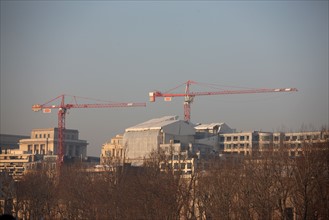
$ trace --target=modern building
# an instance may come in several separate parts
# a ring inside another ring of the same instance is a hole
[[[171,143],[169,144],[164,144],[160,145],[160,149],[162,149],[165,157],[162,158],[166,158],[160,162],[160,170],[163,172],[173,172],[173,174],[178,174],[183,176],[184,177],[189,177],[194,173],[197,168],[197,157],[195,157],[195,155],[191,150],[192,148],[192,144],[188,145],[190,146],[183,145],[180,143]]]
[[[186,121],[178,120],[178,116],[165,116],[165,117],[153,119],[150,120],[137,125],[126,129],[123,138],[124,150],[125,148],[127,162],[131,163],[133,165],[139,165],[143,164],[145,158],[149,156],[152,151],[156,151],[160,149],[160,145],[165,144],[176,143],[180,143],[183,145],[187,145],[194,142],[195,129],[193,125]]]
[[[212,123],[208,124],[199,124],[195,127],[196,131],[195,138],[195,143],[211,146],[212,146],[214,151],[219,152],[223,150],[223,147],[224,146],[220,145],[219,139],[219,135],[222,134],[228,133],[232,133],[235,131],[234,130],[224,123]]]
[[[308,145],[311,144],[315,144],[328,143],[329,145],[329,130],[324,130],[322,131],[302,132],[293,132],[285,133],[284,136],[283,145],[288,149],[290,157],[291,156],[297,156],[302,154],[303,148],[303,147]]]
[[[19,142],[19,149],[23,151],[29,152],[30,154],[37,155],[57,155],[58,151],[58,128],[48,128],[46,129],[32,129],[31,135],[29,139],[21,139]],[[64,156],[71,158],[77,157],[84,158],[87,156],[87,147],[88,143],[84,140],[79,140],[79,134],[78,130],[68,129],[64,129]]]
[[[30,153],[15,149],[13,150],[9,150],[5,149],[7,150],[2,150],[0,153],[0,173],[5,172],[14,177],[14,179],[18,179],[23,176],[23,175],[26,170],[26,168],[27,164],[32,162],[36,160],[36,157]]]
[[[271,150],[277,150],[281,148],[288,149],[289,156],[297,156],[302,154],[303,147],[310,144],[329,143],[329,133],[328,129],[323,131],[305,132],[294,132],[290,133],[278,132],[263,132],[259,131],[245,132],[240,132],[221,134],[219,136],[219,145],[224,147],[223,154],[229,154],[250,155],[252,154],[265,152]]]
[[[256,150],[258,150],[259,146],[259,136],[258,132],[253,131],[251,132],[240,132],[221,134],[219,136],[219,143],[224,154],[243,155],[250,155]]]

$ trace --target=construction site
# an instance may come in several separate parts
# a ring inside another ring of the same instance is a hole
[[[271,196],[277,193],[273,189],[280,181],[286,181],[287,175],[293,175],[287,179],[298,177],[300,162],[314,154],[315,160],[321,163],[319,155],[328,153],[329,131],[325,129],[317,131],[285,132],[239,131],[224,122],[198,123],[191,123],[191,104],[196,96],[290,92],[297,92],[296,88],[225,90],[192,92],[190,86],[197,83],[189,80],[180,86],[185,86],[185,92],[181,93],[153,91],[149,93],[149,102],[155,102],[157,98],[163,97],[166,102],[177,97],[184,97],[184,120],[180,120],[178,116],[163,116],[145,121],[127,128],[121,134],[117,134],[102,145],[99,159],[87,157],[88,140],[80,140],[78,129],[66,129],[67,110],[77,108],[117,108],[146,107],[146,103],[131,102],[123,103],[79,103],[79,97],[73,96],[70,103],[66,103],[67,96],[62,95],[43,104],[33,105],[32,111],[46,113],[56,108],[59,126],[50,128],[37,128],[32,130],[30,136],[5,135],[7,146],[1,143],[0,164],[1,185],[0,213],[11,213],[19,219],[33,219],[37,218],[52,219],[157,219],[164,216],[169,219],[208,219],[223,216],[227,208],[221,209],[219,203],[213,195],[222,195],[222,191],[228,192],[239,180],[248,184],[235,188],[230,194],[219,202],[230,202],[236,209],[229,211],[226,215],[233,218],[244,219],[240,210],[244,207],[237,198],[248,199],[256,205],[259,198],[247,196],[243,189],[253,190],[253,196],[265,191]],[[269,204],[266,211],[254,206],[247,210],[250,219],[296,219],[303,214],[303,207],[298,204],[302,201],[292,190],[284,197],[278,199],[284,204],[282,208]],[[263,184],[265,176],[261,176],[270,168],[271,182],[263,189],[258,189],[256,184]],[[310,207],[322,216],[326,216],[325,205],[316,207],[317,200]],[[316,179],[318,185],[312,185],[315,191],[307,192],[314,196],[323,185],[323,179]],[[49,206],[48,214],[37,211],[41,207]],[[87,207],[80,202],[87,198],[95,198],[87,203]],[[38,203],[40,196],[52,199]],[[251,173],[245,173],[250,169],[256,169]],[[325,170],[316,170],[316,175]],[[146,203],[146,209],[139,205]],[[293,190],[302,190],[296,186]],[[173,207],[165,202],[169,200]],[[37,200],[31,198],[32,193]],[[124,207],[131,207],[127,211]],[[307,214],[303,216],[314,216]]]

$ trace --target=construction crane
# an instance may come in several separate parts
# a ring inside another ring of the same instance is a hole
[[[158,97],[163,97],[165,101],[170,101],[174,97],[184,97],[184,120],[188,122],[190,121],[191,115],[191,104],[193,101],[195,96],[218,95],[241,94],[264,93],[288,92],[294,92],[299,91],[295,88],[285,88],[265,89],[267,88],[261,89],[254,89],[226,90],[203,92],[191,92],[189,87],[193,84],[204,85],[209,85],[214,86],[214,84],[204,84],[189,80],[189,81],[186,82],[168,91],[163,93],[159,91],[154,91],[149,93],[150,102],[155,102],[157,96]],[[172,93],[171,91],[178,88],[184,85],[185,85],[185,93]]]
[[[63,132],[65,129],[65,121],[67,110],[74,108],[111,108],[132,107],[145,107],[147,103],[134,103],[132,102],[128,103],[108,102],[97,100],[93,100],[102,103],[88,104],[80,104],[77,102],[77,98],[81,98],[90,100],[92,99],[74,96],[70,96],[73,98],[73,103],[66,104],[65,99],[68,95],[63,94],[41,105],[37,104],[32,106],[32,110],[36,112],[41,111],[41,110],[45,113],[50,113],[52,109],[58,109],[58,144],[57,155],[58,153],[57,162],[57,167],[60,168],[63,162],[64,154],[64,139]],[[57,101],[61,103],[57,104],[51,104]]]

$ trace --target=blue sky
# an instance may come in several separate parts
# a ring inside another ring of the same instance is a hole
[[[102,144],[126,128],[156,117],[168,115],[177,115],[183,120],[183,98],[176,98],[171,103],[159,99],[154,103],[148,103],[148,92],[155,90],[166,91],[188,80],[219,85],[255,88],[269,88],[296,87],[299,91],[294,93],[212,96],[196,97],[192,106],[191,121],[204,123],[213,122],[224,122],[236,130],[292,131],[320,129],[328,123],[328,1],[167,1],[41,1],[1,1],[1,129],[0,133],[29,135],[32,129],[57,126],[57,113],[45,114],[32,112],[31,105],[38,103],[42,104],[61,94],[66,94],[122,102],[147,102],[147,108],[109,109],[71,109],[67,118],[65,127],[80,130],[80,138],[90,142],[88,153],[92,155],[99,155]],[[207,91],[212,89],[192,87],[191,90]]]

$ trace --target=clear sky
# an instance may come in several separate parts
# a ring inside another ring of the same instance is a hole
[[[300,91],[293,93],[211,96],[196,97],[192,106],[191,121],[196,123],[223,122],[238,130],[292,131],[320,129],[328,125],[328,1],[175,1],[25,1],[1,1],[1,134],[11,134],[30,135],[32,128],[45,128],[57,126],[57,112],[49,114],[35,113],[30,109],[33,104],[42,104],[62,94],[66,94],[122,102],[147,102],[147,108],[71,109],[67,117],[66,127],[80,130],[80,139],[90,142],[88,154],[99,156],[101,145],[117,134],[123,133],[124,129],[153,118],[169,115],[178,115],[183,120],[183,98],[176,98],[171,103],[159,99],[154,103],[148,103],[148,92],[155,90],[166,91],[188,80],[219,85],[255,88],[270,88],[295,87]],[[210,88],[194,88],[207,92]],[[175,92],[184,92],[182,88]]]

